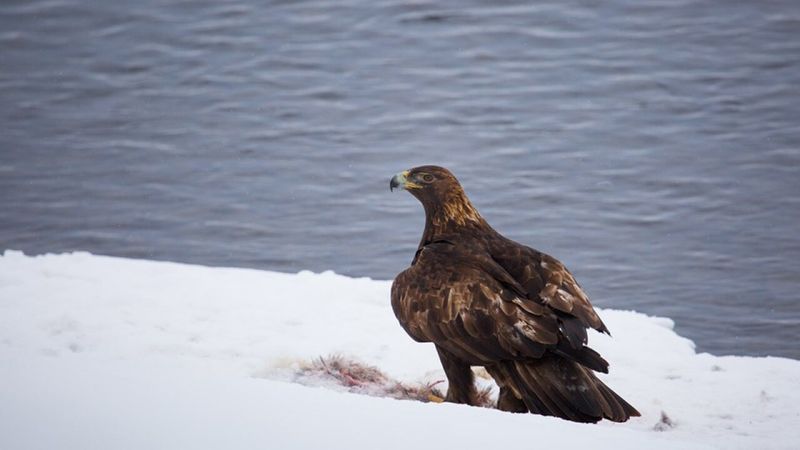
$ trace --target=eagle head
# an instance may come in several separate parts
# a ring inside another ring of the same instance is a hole
[[[445,168],[437,166],[428,165],[413,168],[399,173],[392,177],[390,181],[390,190],[397,188],[406,190],[419,200],[423,204],[427,216],[435,222],[453,222],[461,224],[468,222],[482,222],[480,216],[470,202],[459,182],[451,172]]]
[[[437,192],[444,193],[445,190],[452,189],[453,184],[460,187],[459,182],[451,172],[443,167],[435,166],[420,166],[399,173],[390,179],[390,190],[398,188],[407,190],[418,198],[422,195],[430,195]]]

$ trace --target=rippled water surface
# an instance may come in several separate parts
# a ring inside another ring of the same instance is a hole
[[[542,1],[538,2],[318,1],[2,1],[0,13],[0,246],[34,253],[85,250],[102,254],[287,271],[331,269],[349,275],[389,279],[409,263],[421,233],[423,212],[411,195],[387,191],[390,175],[412,166],[434,162],[452,168],[489,222],[506,235],[557,256],[569,266],[598,306],[631,309],[675,318],[679,332],[696,340],[700,349],[720,354],[782,355],[800,358],[800,3],[794,1]]]

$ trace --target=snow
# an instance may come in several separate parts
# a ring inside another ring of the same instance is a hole
[[[292,371],[300,362],[331,354],[345,355],[376,366],[397,379],[411,382],[444,378],[432,345],[414,343],[398,325],[389,305],[390,282],[340,276],[331,272],[290,274],[115,258],[79,253],[31,257],[9,250],[0,259],[0,449],[101,449],[338,448],[363,449],[544,447],[577,448],[796,448],[800,418],[800,361],[782,358],[724,357],[695,353],[692,342],[675,334],[672,321],[628,311],[602,310],[600,314],[614,336],[590,335],[590,344],[611,362],[611,373],[601,378],[643,413],[627,423],[578,424],[547,417],[511,414],[485,408],[376,398],[290,382]]]

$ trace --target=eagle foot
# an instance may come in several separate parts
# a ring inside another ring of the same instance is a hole
[[[445,399],[434,394],[430,394],[430,392],[427,397],[428,401],[434,403],[442,403],[446,400]]]

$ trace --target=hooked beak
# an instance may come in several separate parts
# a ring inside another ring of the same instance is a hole
[[[390,191],[393,191],[395,188],[406,189],[407,185],[407,177],[410,171],[404,171],[397,174],[391,178],[390,183]]]

